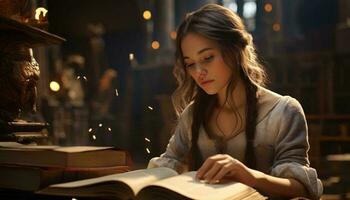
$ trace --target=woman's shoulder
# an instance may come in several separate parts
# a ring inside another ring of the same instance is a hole
[[[300,104],[298,100],[288,95],[282,95],[275,92],[273,92],[273,91],[263,87],[259,87],[258,94],[258,103],[260,100],[260,102],[268,104],[277,104],[289,106],[300,106]]]
[[[286,112],[299,112],[303,113],[303,110],[301,105],[298,100],[290,96],[286,95],[281,95],[270,90],[262,87],[259,87],[258,94],[258,100],[259,112],[258,119],[262,120],[261,119],[271,114],[275,114],[279,113],[282,114]]]

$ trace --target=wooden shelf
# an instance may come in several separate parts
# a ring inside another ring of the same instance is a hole
[[[270,87],[277,92],[281,94],[287,94],[299,100],[304,109],[308,125],[309,134],[310,150],[309,154],[313,166],[319,170],[322,168],[320,159],[324,156],[335,151],[338,153],[350,153],[350,116],[350,108],[347,103],[347,99],[350,97],[350,93],[347,87],[348,83],[346,73],[348,69],[339,68],[342,66],[349,66],[350,60],[345,56],[341,57],[330,51],[324,52],[304,52],[300,54],[292,55],[279,55],[269,59],[272,67],[269,70],[273,81]]]
[[[349,142],[350,140],[350,136],[342,136],[344,135],[336,136],[327,136],[324,135],[320,136],[319,140],[322,141],[340,141],[338,142],[342,141]]]
[[[306,119],[309,120],[349,120],[350,122],[350,115],[324,115],[320,114],[322,115],[318,115],[308,114],[310,115],[306,115]]]

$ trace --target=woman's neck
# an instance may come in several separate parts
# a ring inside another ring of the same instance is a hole
[[[235,107],[238,109],[245,106],[246,104],[246,92],[244,84],[242,80],[240,78],[237,82],[235,87],[233,91],[232,92],[232,98],[234,99],[226,99],[226,95],[227,85],[225,89],[217,94],[218,100],[218,107],[227,110],[232,110],[232,106],[231,106],[230,102],[234,102]]]

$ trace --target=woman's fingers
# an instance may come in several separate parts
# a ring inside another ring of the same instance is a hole
[[[254,177],[252,172],[242,163],[239,160],[235,159],[228,155],[224,154],[219,154],[214,156],[209,157],[203,164],[197,172],[196,177],[198,179],[204,179],[208,183],[217,183],[223,181],[228,180],[232,181],[233,180],[249,185],[255,185],[256,181]]]
[[[228,160],[226,159],[222,159],[224,160],[219,160],[213,163],[212,167],[203,175],[203,179],[204,179],[209,182],[211,182],[212,181],[214,176],[216,176],[217,173],[221,170],[222,166],[223,166],[228,163]]]
[[[199,179],[203,179],[203,177],[212,166],[215,162],[216,161],[222,159],[222,155],[221,154],[217,154],[217,155],[212,156],[206,159],[206,160],[203,164],[197,171],[196,178]]]
[[[205,179],[207,182],[212,183],[218,182],[221,179],[228,173],[230,173],[231,168],[230,166],[238,162],[230,156],[221,154],[219,154],[208,158],[203,164],[199,170],[197,171],[196,178],[201,179]]]
[[[226,164],[220,168],[220,172],[219,170],[209,183],[216,183],[224,178],[227,174],[231,174],[232,175],[234,173],[233,170],[235,166],[234,167],[235,163],[234,162],[230,162]]]

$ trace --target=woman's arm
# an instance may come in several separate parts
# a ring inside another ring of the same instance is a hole
[[[256,179],[255,185],[253,187],[266,194],[273,197],[287,197],[291,198],[298,197],[306,197],[310,198],[308,192],[304,186],[304,185],[295,179],[289,178],[282,178],[276,177],[263,173],[259,171],[253,170],[255,175]]]
[[[179,173],[181,173],[187,170],[186,164],[186,160],[188,152],[190,148],[190,134],[189,123],[191,122],[190,118],[191,114],[191,105],[189,105],[180,116],[178,120],[178,123],[175,129],[174,133],[170,139],[165,152],[158,157],[155,157],[150,160],[147,168],[162,167],[167,167],[171,168],[175,170]]]
[[[255,188],[261,192],[268,195],[268,196],[275,197],[293,198],[294,197],[310,197],[305,187],[298,181],[294,179],[280,178],[272,176],[256,170],[251,169],[247,167],[242,163],[238,160],[233,158],[229,155],[223,154],[218,154],[208,158],[197,172],[197,179],[203,179],[207,182],[211,183],[215,183],[228,180],[240,182]]]

